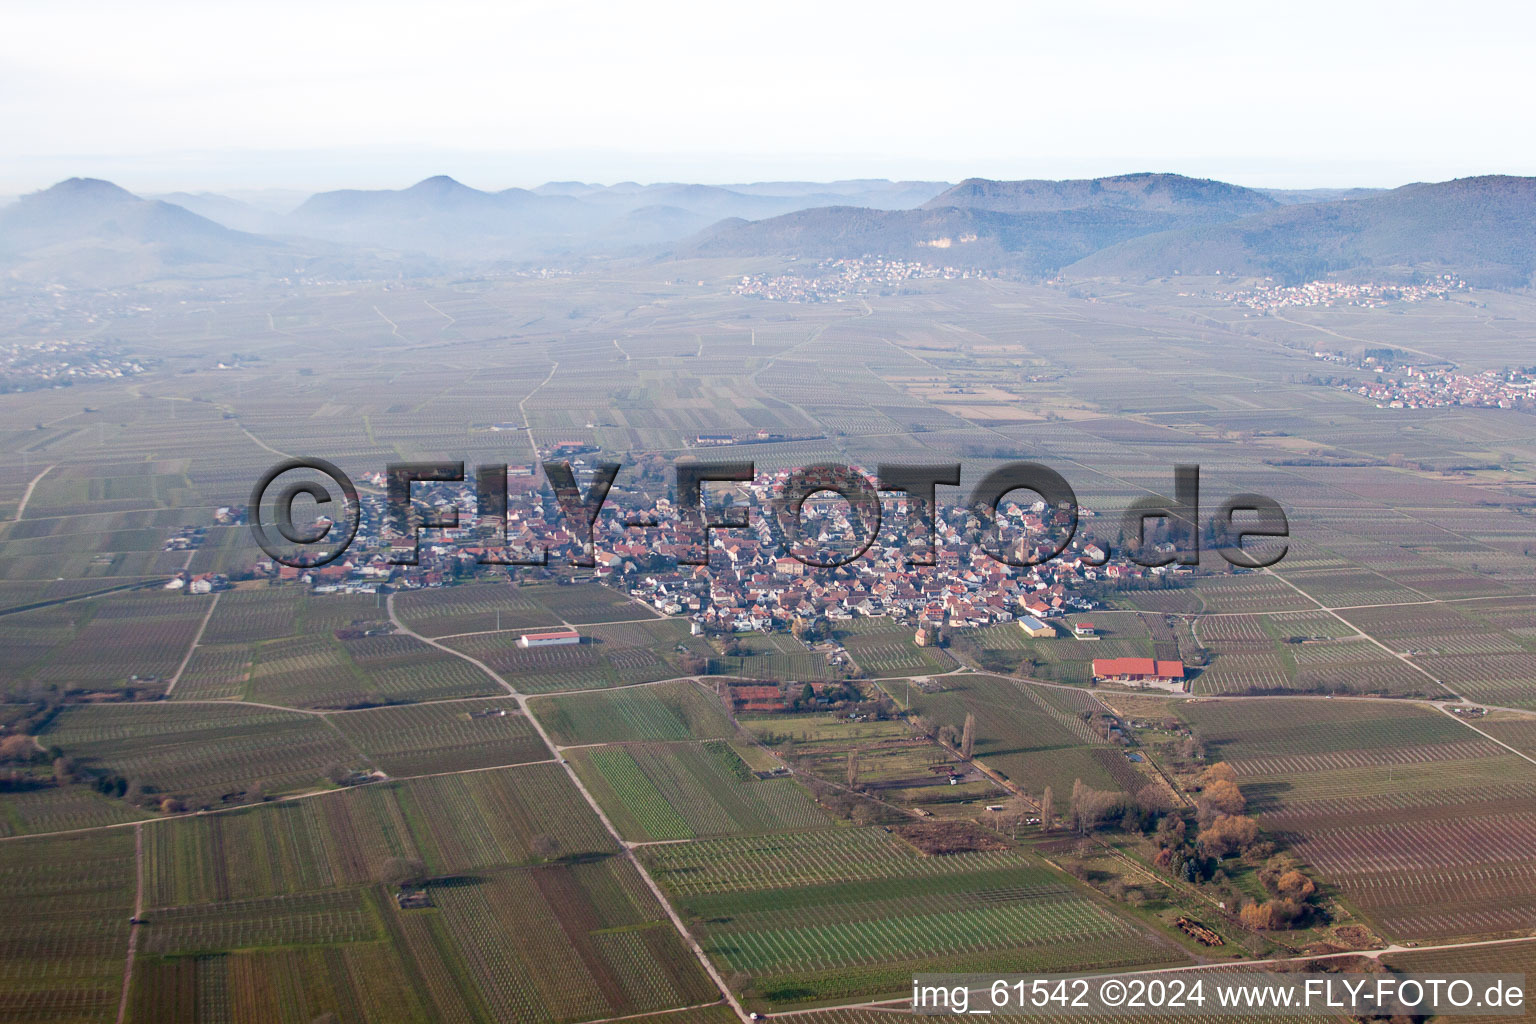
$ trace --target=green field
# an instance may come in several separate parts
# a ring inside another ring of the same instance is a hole
[[[528,589],[531,597],[562,621],[575,625],[612,622],[636,619],[645,620],[656,617],[653,612],[634,603],[625,595],[614,590],[594,584],[575,584],[564,586],[541,586]]]
[[[1085,685],[1092,679],[1091,660],[1098,658],[1127,657],[1151,657],[1154,652],[1152,639],[1139,616],[1125,612],[1108,611],[1069,617],[1062,635],[1052,638],[1030,639],[1015,623],[1009,622],[961,631],[954,642],[958,653],[985,670],[1005,672],[1053,682]],[[1070,635],[1070,623],[1077,620],[1090,621],[1100,633],[1095,640],[1077,640]]]
[[[759,780],[731,747],[721,740],[702,743],[638,744],[585,748],[573,751],[572,762],[624,837],[633,840],[661,840],[742,833],[764,833],[830,826],[831,822],[799,785],[787,778]]]
[[[380,769],[395,776],[470,770],[547,759],[551,754],[511,698],[490,698],[482,700],[445,702],[348,712],[335,715],[329,721]]]
[[[955,667],[954,659],[940,649],[916,646],[912,636],[904,630],[900,633],[867,633],[849,637],[845,642],[845,647],[861,669],[871,678],[880,678],[941,673]]]
[[[0,668],[7,688],[26,683],[84,689],[114,689],[132,687],[153,691],[162,690],[189,648],[212,598],[174,594],[161,591],[143,591],[117,594],[0,617]]]
[[[307,1022],[323,1012],[363,1014],[368,1020],[491,1020],[578,1021],[708,1002],[717,996],[651,894],[555,765],[540,765],[383,784],[225,814],[177,819],[144,825],[144,918],[139,941],[143,968],[134,981],[131,1019],[149,1021],[257,1013],[264,1019]],[[8,891],[35,904],[78,874],[95,878],[103,899],[69,904],[90,913],[72,926],[60,904],[58,934],[102,934],[111,962],[89,967],[93,947],[73,939],[76,961],[58,960],[74,976],[78,1003],[116,1007],[132,899],[133,834],[127,829],[93,842],[36,841],[37,847],[7,847]],[[427,868],[431,908],[400,911],[379,880],[393,858],[419,858]],[[116,875],[88,857],[45,869],[20,853],[54,858],[77,849],[111,853]],[[40,973],[30,983],[39,998],[65,999]],[[103,980],[94,993],[83,987],[93,969]],[[554,852],[530,852],[540,836]],[[25,991],[12,983],[9,998],[22,999]],[[376,985],[370,971],[389,972]],[[114,927],[100,923],[107,908]]]
[[[218,805],[224,797],[258,787],[270,794],[319,785],[331,767],[356,768],[366,766],[368,760],[320,716],[233,704],[106,704],[68,708],[59,715],[44,734],[45,742],[59,747],[88,770],[107,772],[154,787],[156,792],[178,798],[195,807]]]
[[[0,987],[0,1020],[112,1021],[120,996],[135,887],[133,830],[117,829],[78,837],[44,838],[7,842],[0,852]]]
[[[403,622],[415,632],[431,637],[509,629],[560,626],[560,619],[532,597],[530,591],[507,584],[480,585],[408,592],[396,596],[393,606]]]
[[[270,1021],[282,1024],[306,1024],[332,1013],[340,1020],[356,1019],[396,1024],[412,1024],[421,1020],[472,1021],[436,1004],[417,987],[420,968],[408,952],[386,942],[370,941],[323,946],[241,951],[174,957],[142,956],[136,964],[128,1021],[139,1024],[235,1019]]]
[[[535,698],[528,703],[533,714],[539,718],[558,743],[566,745],[610,743],[643,740],[675,740],[729,738],[735,731],[718,697],[696,684],[684,680],[610,691],[554,697]]]
[[[931,694],[914,687],[911,693],[912,710],[937,724],[949,724],[960,730],[967,712],[976,716],[977,728],[975,757],[1036,796],[1048,785],[1057,793],[1069,793],[1076,778],[1097,789],[1123,788],[1108,766],[1114,762],[1100,757],[1095,751],[1108,748],[1086,735],[1080,720],[1050,707],[1031,695],[1032,687],[994,676],[968,674],[944,678],[945,690]]]
[[[370,884],[380,880],[390,858],[420,858],[432,875],[450,876],[487,867],[524,864],[538,859],[529,846],[537,835],[554,839],[560,857],[612,853],[615,845],[557,765],[544,764],[373,785],[216,815],[175,818],[145,826],[147,903],[156,906],[175,906]]]
[[[647,847],[643,855],[660,882],[700,927],[706,952],[727,968],[754,976],[762,1000],[769,1005],[896,996],[910,986],[911,973],[948,961],[957,970],[999,969],[1005,962],[1036,970],[1180,962],[1183,953],[1114,914],[1063,880],[1064,876],[1023,852],[973,853],[928,858],[878,828],[822,831],[792,836],[723,839]]]
[[[23,835],[61,831],[134,821],[151,816],[151,812],[136,808],[121,800],[101,794],[83,785],[53,786],[0,793],[0,836]]]
[[[510,632],[493,633],[448,638],[444,643],[449,647],[482,661],[520,692],[533,694],[573,690],[597,689],[676,677],[681,673],[651,647],[589,640],[577,645],[525,649],[517,646],[517,634]],[[667,647],[663,642],[654,647]]]
[[[497,682],[468,662],[402,633],[341,640],[326,635],[269,642],[256,649],[255,666],[244,696],[251,701],[303,708],[341,708],[408,700],[428,700],[504,693]]]

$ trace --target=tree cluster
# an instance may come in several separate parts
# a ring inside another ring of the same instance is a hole
[[[1218,814],[1207,824],[1201,828],[1196,838],[1196,844],[1206,854],[1218,860],[1247,852],[1261,841],[1257,820],[1249,816],[1237,814]]]
[[[1145,832],[1156,826],[1162,809],[1150,793],[1130,797],[1118,791],[1100,790],[1086,786],[1079,777],[1074,783],[1065,820],[1068,827],[1082,834],[1098,830],[1117,827],[1128,832]],[[1054,814],[1054,796],[1052,810]]]
[[[1271,899],[1245,904],[1238,913],[1244,926],[1253,930],[1272,931],[1306,926],[1320,912],[1312,901],[1318,891],[1314,882],[1300,870],[1293,859],[1285,855],[1277,855],[1269,858],[1255,874],[1271,895]]]

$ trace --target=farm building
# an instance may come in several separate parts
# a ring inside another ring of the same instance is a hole
[[[1033,616],[1027,615],[1018,619],[1018,624],[1025,634],[1032,638],[1046,638],[1055,636],[1055,629]]]
[[[1093,676],[1097,680],[1132,683],[1144,686],[1153,686],[1174,690],[1182,690],[1184,686],[1184,667],[1182,662],[1129,657],[1125,658],[1094,659],[1092,665]]]
[[[1097,632],[1093,623],[1085,621],[1081,621],[1074,625],[1074,636],[1081,638],[1091,638],[1097,636]]]
[[[518,646],[524,648],[533,648],[577,644],[581,642],[581,636],[575,629],[558,631],[531,633],[520,636],[517,641]]]
[[[434,906],[430,892],[423,888],[404,888],[396,894],[396,900],[399,908],[403,910],[429,908]]]

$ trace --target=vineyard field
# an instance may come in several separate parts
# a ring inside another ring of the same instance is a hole
[[[717,696],[689,681],[676,681],[603,692],[531,699],[530,708],[560,744],[573,745],[649,740],[675,740],[729,738],[735,730]]]
[[[134,908],[134,841],[131,829],[118,829],[77,837],[48,837],[7,842],[0,852],[0,1019],[11,1021],[46,1020],[111,1021],[121,993],[129,928],[128,919]]]
[[[723,740],[703,743],[638,744],[573,750],[573,764],[626,839],[657,840],[828,827],[833,823],[798,784],[788,778],[761,780],[754,778],[745,762]]]
[[[550,752],[510,697],[444,702],[346,712],[331,717],[330,722],[380,769],[395,777],[477,769],[548,759]]]
[[[662,885],[674,892],[690,916],[702,923],[704,949],[726,970],[751,975],[769,1004],[790,1007],[807,1000],[889,998],[909,989],[911,973],[943,959],[962,971],[1007,962],[1047,971],[1054,965],[1091,963],[1098,967],[1184,962],[1183,952],[1106,909],[1027,853],[1005,852],[926,857],[878,829],[807,833],[797,838],[729,839],[647,847],[643,853]],[[733,861],[751,867],[731,871]]]
[[[379,882],[392,858],[420,859],[433,875],[449,875],[488,867],[526,864],[538,858],[528,848],[534,836],[549,836],[563,857],[612,853],[614,844],[557,766],[544,764],[371,785],[309,798],[219,814],[158,821],[145,826],[146,902],[152,906],[175,906],[318,891]]]
[[[256,785],[269,794],[320,784],[330,766],[361,766],[367,761],[337,732],[316,716],[237,704],[183,704],[174,701],[154,704],[104,704],[69,707],[57,716],[45,734],[47,743],[56,745],[87,769],[104,771],[153,785],[158,793],[176,797],[192,807],[221,805],[227,795],[244,793]]]
[[[528,595],[528,591],[503,583],[413,591],[397,595],[394,600],[395,611],[408,628],[424,636],[435,638],[452,635],[544,627],[553,628],[560,625],[560,619]]]
[[[396,701],[419,701],[504,693],[495,680],[464,660],[405,634],[384,634],[341,641],[331,636],[318,636],[261,645],[256,654],[256,664],[245,694],[250,701],[302,708],[347,708]]]
[[[1536,785],[1536,767],[1447,715],[1431,708],[1396,703],[1266,699],[1264,716],[1226,702],[1184,702],[1179,710],[1216,756],[1230,763],[1261,822],[1388,935],[1396,939],[1441,940],[1497,936],[1522,930],[1536,904],[1536,817],[1528,798]]]
[[[913,709],[930,721],[960,729],[967,713],[975,714],[977,725],[975,757],[1031,792],[1038,793],[1050,785],[1056,793],[1070,792],[1076,778],[1097,789],[1119,789],[1117,782],[1092,754],[1093,743],[1080,731],[1083,723],[1030,697],[1027,685],[991,675],[969,674],[945,678],[946,689],[932,694],[914,689],[911,695]]]

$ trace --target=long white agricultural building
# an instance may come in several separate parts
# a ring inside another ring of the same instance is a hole
[[[565,630],[546,632],[530,633],[519,636],[517,640],[517,645],[523,648],[546,647],[573,644],[579,644],[581,640],[580,634],[575,630]]]

